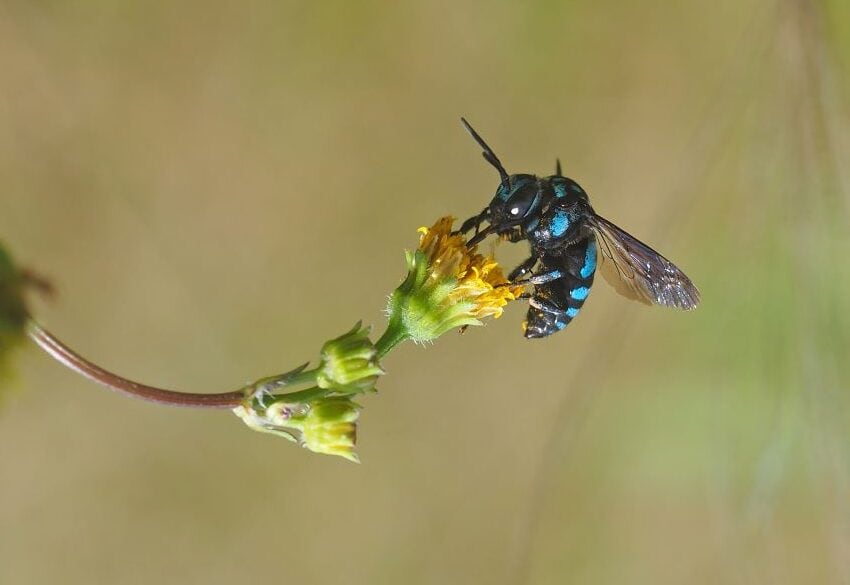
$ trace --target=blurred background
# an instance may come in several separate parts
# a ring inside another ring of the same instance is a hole
[[[32,346],[19,353],[17,378],[0,411],[0,583],[567,583],[850,583],[850,230],[848,220],[850,5],[840,0],[601,3],[597,2],[79,2],[7,1],[0,6],[0,235],[21,262],[50,276],[60,292],[55,303],[34,299],[34,312],[52,331],[85,355],[130,378],[187,391],[224,391],[314,358],[322,342],[363,319],[382,331],[384,299],[404,275],[403,249],[416,246],[416,228],[446,214],[467,218],[488,203],[499,179],[458,122],[466,115],[512,172],[552,173],[555,157],[589,191],[595,209],[663,252],[686,271],[703,291],[703,304],[689,314],[631,304],[599,279],[581,316],[562,334],[532,343],[520,335],[525,306],[509,306],[504,318],[425,348],[405,345],[388,356],[379,395],[363,399],[358,466],[250,431],[228,413],[167,409],[118,397],[61,368]],[[496,254],[508,265],[523,257],[523,246],[499,246]]]

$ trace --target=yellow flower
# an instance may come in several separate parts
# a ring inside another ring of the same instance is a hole
[[[475,248],[469,249],[463,236],[451,232],[453,217],[442,217],[430,228],[422,227],[417,230],[421,233],[419,249],[427,255],[431,279],[436,280],[453,277],[457,282],[449,294],[449,300],[456,303],[465,302],[473,302],[470,314],[476,318],[492,317],[498,318],[502,315],[504,306],[518,297],[524,287],[520,285],[509,285],[500,267],[493,257],[480,255]]]
[[[376,345],[382,353],[404,339],[411,339],[418,343],[432,341],[450,329],[479,324],[484,317],[500,317],[507,303],[517,298],[524,287],[509,284],[495,260],[467,247],[465,237],[451,232],[453,217],[442,217],[430,228],[420,228],[420,242],[417,251],[406,254],[409,272],[405,280],[391,296],[387,310],[390,320],[388,331]]]

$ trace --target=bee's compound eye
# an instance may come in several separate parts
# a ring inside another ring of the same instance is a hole
[[[537,198],[538,192],[537,185],[533,183],[522,187],[512,194],[506,205],[508,213],[511,219],[520,219],[525,217],[533,206]]]

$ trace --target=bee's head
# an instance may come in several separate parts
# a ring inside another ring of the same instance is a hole
[[[489,206],[490,214],[490,222],[498,233],[507,233],[517,226],[524,224],[533,217],[540,207],[543,196],[541,183],[536,176],[527,174],[513,174],[506,178],[499,186]]]
[[[494,231],[500,234],[505,234],[532,219],[539,208],[543,197],[543,184],[536,176],[527,174],[519,174],[509,175],[493,151],[464,118],[461,119],[466,129],[483,150],[482,154],[486,161],[496,168],[499,173],[501,181],[489,206],[489,221]]]

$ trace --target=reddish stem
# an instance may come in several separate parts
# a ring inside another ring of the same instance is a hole
[[[196,408],[232,409],[240,405],[245,397],[242,390],[213,394],[194,394],[153,387],[126,379],[108,371],[89,361],[76,353],[33,320],[30,320],[27,327],[27,334],[33,341],[52,357],[65,366],[89,379],[124,395],[166,405]]]

